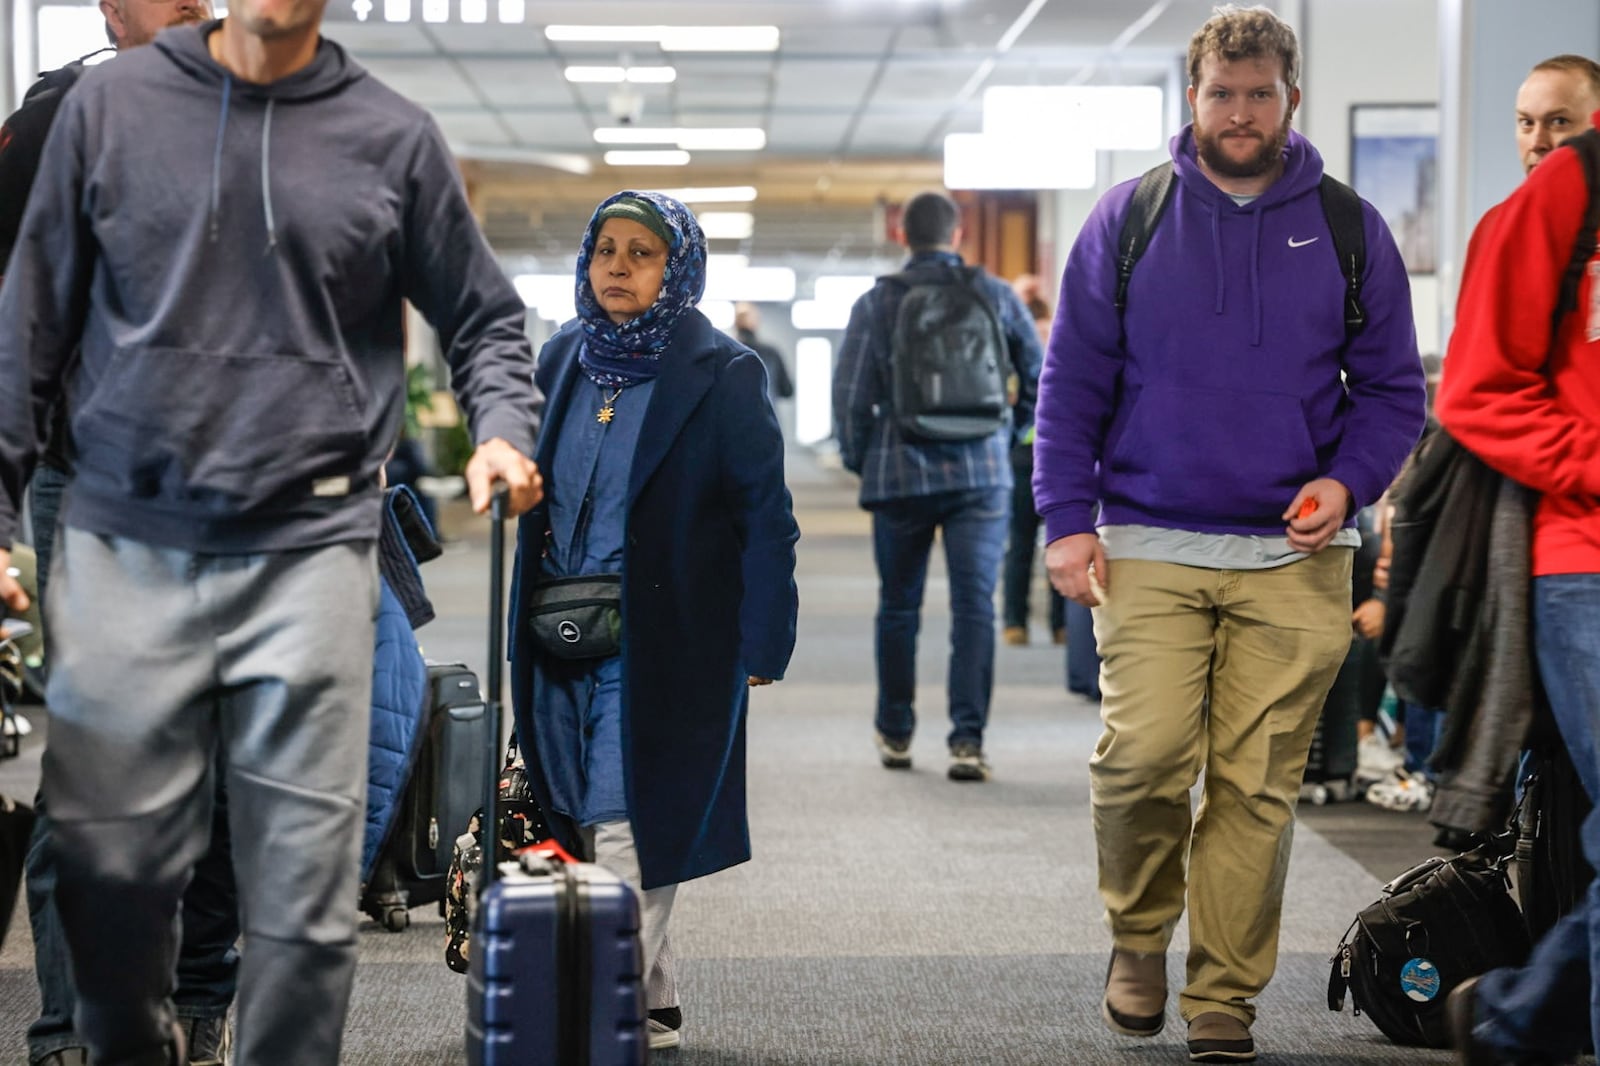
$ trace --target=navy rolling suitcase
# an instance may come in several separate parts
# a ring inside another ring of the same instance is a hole
[[[504,878],[497,879],[497,864],[486,862],[474,920],[468,979],[466,1041],[468,1066],[643,1066],[648,1048],[637,898],[629,886],[596,865],[575,862],[553,845],[535,845],[504,866]],[[482,756],[491,781],[498,781],[501,671],[504,656],[503,607],[504,500],[498,493],[493,504],[488,674],[485,695],[490,737]],[[496,812],[499,789],[488,786],[483,809]],[[498,813],[490,814],[489,825],[499,824]]]

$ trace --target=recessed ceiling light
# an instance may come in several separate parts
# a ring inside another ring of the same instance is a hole
[[[551,25],[545,28],[545,37],[550,41],[576,43],[657,43],[665,51],[749,51],[768,52],[777,50],[780,42],[780,32],[777,26],[629,26]]]
[[[676,81],[676,70],[673,66],[661,65],[655,66],[629,66],[626,71],[626,80],[631,83],[638,84],[667,84]]]
[[[698,214],[698,220],[707,239],[733,239],[742,240],[750,237],[753,232],[753,216],[748,212],[727,212],[709,211]]]
[[[612,150],[604,153],[603,159],[606,164],[612,166],[678,166],[687,165],[691,158],[687,151],[677,150]]]
[[[689,187],[677,189],[658,190],[664,194],[675,198],[686,203],[716,203],[751,202],[757,198],[757,189],[752,186],[730,186],[726,187]]]
[[[677,146],[687,150],[760,150],[766,146],[766,134],[761,128],[680,128]]]
[[[565,68],[564,77],[571,83],[621,83],[625,81],[634,84],[668,84],[676,80],[676,69],[670,66],[635,67],[574,65]],[[464,5],[470,0],[463,0]]]
[[[600,144],[658,144],[677,145],[679,130],[675,128],[663,128],[620,126],[597,128],[594,132],[594,140]]]

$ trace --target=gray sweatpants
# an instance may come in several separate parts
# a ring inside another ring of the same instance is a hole
[[[595,825],[582,830],[584,841],[595,863],[629,884],[637,893],[640,903],[642,964],[646,978],[647,1009],[679,1006],[675,961],[668,933],[668,926],[678,885],[674,884],[647,890],[641,888],[642,876],[630,823],[625,819]]]
[[[194,864],[209,845],[217,750],[226,769],[232,844],[245,942],[237,1000],[235,1066],[336,1066],[355,962],[358,881],[378,579],[372,542],[254,555],[193,554],[65,528],[51,584],[52,664],[48,689],[51,725],[42,786],[56,829],[57,899],[80,993],[76,1024],[98,1066],[158,1064],[171,1033],[178,904]]]

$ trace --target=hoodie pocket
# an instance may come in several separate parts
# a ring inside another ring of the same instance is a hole
[[[1134,395],[1128,417],[1109,447],[1105,489],[1108,498],[1129,502],[1150,513],[1180,519],[1189,516],[1222,523],[1275,525],[1300,486],[1319,475],[1316,453],[1299,399],[1293,395],[1147,385]]]
[[[269,502],[287,502],[311,496],[317,480],[360,475],[369,450],[358,388],[348,368],[339,360],[292,354],[235,355],[184,349],[121,349],[97,378],[72,421],[73,436],[82,475],[111,485],[134,500],[162,500],[174,506],[235,514]]]

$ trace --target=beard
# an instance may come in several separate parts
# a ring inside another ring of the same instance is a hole
[[[1224,177],[1240,179],[1256,178],[1268,173],[1278,166],[1287,143],[1292,116],[1286,116],[1281,126],[1269,135],[1254,130],[1220,134],[1213,134],[1195,122],[1194,131],[1197,153],[1208,169]],[[1256,153],[1239,160],[1225,152],[1223,142],[1235,138],[1249,138],[1260,142]]]

